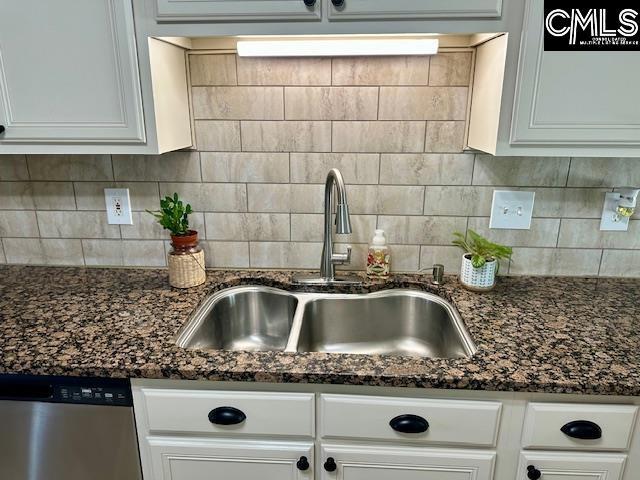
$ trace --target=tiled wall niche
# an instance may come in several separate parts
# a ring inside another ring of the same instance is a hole
[[[340,250],[346,242],[354,245],[354,268],[363,268],[366,245],[376,227],[385,228],[393,248],[393,269],[411,272],[439,261],[451,272],[458,270],[460,252],[450,245],[452,231],[473,229],[514,247],[513,263],[503,266],[502,273],[577,275],[640,276],[640,220],[633,218],[628,233],[598,231],[604,192],[620,186],[640,185],[640,159],[500,157],[462,153],[472,53],[460,50],[430,57],[258,59],[239,58],[232,54],[192,54],[190,62],[197,151],[169,153],[159,157],[112,155],[74,156],[0,155],[0,262],[37,264],[165,266],[166,234],[144,210],[156,208],[160,195],[177,191],[195,207],[192,224],[202,235],[210,267],[317,268],[321,251],[323,183],[328,169],[339,167],[347,181],[354,231],[350,238],[338,238]],[[488,230],[492,191],[497,188],[534,190],[537,196],[532,227],[529,231]],[[130,187],[133,210],[133,226],[107,226],[102,189],[111,186]]]

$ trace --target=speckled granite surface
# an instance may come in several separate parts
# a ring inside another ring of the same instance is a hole
[[[196,351],[180,349],[173,344],[174,334],[209,291],[241,284],[264,284],[287,289],[291,275],[287,272],[211,271],[205,285],[185,291],[169,288],[164,270],[100,269],[0,266],[0,372],[63,375],[198,379],[281,382],[305,382],[392,386],[602,394],[640,395],[640,280],[556,278],[502,278],[496,290],[482,295],[463,290],[452,278],[436,292],[450,300],[459,310],[479,350],[472,358],[457,360],[308,353]],[[397,276],[385,283],[369,284],[364,289],[371,291],[389,287],[416,288],[435,291],[417,275]]]

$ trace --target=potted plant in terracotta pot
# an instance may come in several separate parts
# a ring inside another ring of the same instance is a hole
[[[460,281],[462,285],[471,290],[478,291],[487,291],[492,289],[495,285],[495,279],[499,269],[499,260],[511,258],[512,252],[512,248],[491,242],[472,230],[468,230],[467,237],[459,232],[453,233],[454,237],[453,244],[463,249],[465,253],[463,255],[460,276]]]
[[[170,231],[171,243],[172,248],[168,255],[169,281],[172,286],[179,288],[188,288],[202,284],[206,279],[204,253],[198,242],[198,232],[189,228],[188,216],[193,212],[191,205],[180,200],[178,194],[174,192],[173,196],[168,196],[160,200],[160,211],[149,211],[163,228]]]

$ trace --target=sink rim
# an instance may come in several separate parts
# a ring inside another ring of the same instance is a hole
[[[319,300],[353,300],[361,298],[400,296],[408,296],[422,298],[440,305],[446,310],[450,320],[463,345],[466,356],[461,358],[469,358],[476,354],[478,349],[468,330],[464,321],[456,309],[450,302],[438,295],[427,291],[407,288],[390,288],[372,292],[354,293],[308,292],[291,291],[276,287],[257,285],[239,285],[222,289],[206,296],[191,314],[172,339],[176,345],[182,348],[191,348],[184,345],[202,324],[215,304],[222,299],[232,294],[244,292],[263,292],[283,296],[294,297],[297,301],[293,318],[287,338],[285,349],[274,349],[269,351],[292,353],[325,353],[312,350],[298,350],[304,315],[307,305]],[[458,357],[442,357],[415,356],[411,358],[446,359],[454,359]],[[374,355],[376,354],[346,353],[329,353],[335,355]],[[382,354],[388,356],[394,356],[406,358],[411,356],[404,355]],[[217,351],[242,351],[238,350],[211,349]]]

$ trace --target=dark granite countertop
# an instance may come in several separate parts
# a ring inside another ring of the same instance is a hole
[[[364,292],[390,287],[416,288],[436,292],[451,301],[458,309],[479,350],[471,359],[439,359],[312,353],[201,351],[180,349],[172,343],[174,335],[197,304],[211,291],[240,284],[264,284],[287,289],[291,272],[210,271],[205,285],[187,290],[170,289],[165,270],[0,266],[0,369],[1,373],[252,381],[330,383],[405,387],[600,394],[640,395],[640,280],[533,277],[501,278],[495,290],[481,295],[462,289],[453,277],[437,290],[416,275],[399,275],[383,283],[367,283]]]

